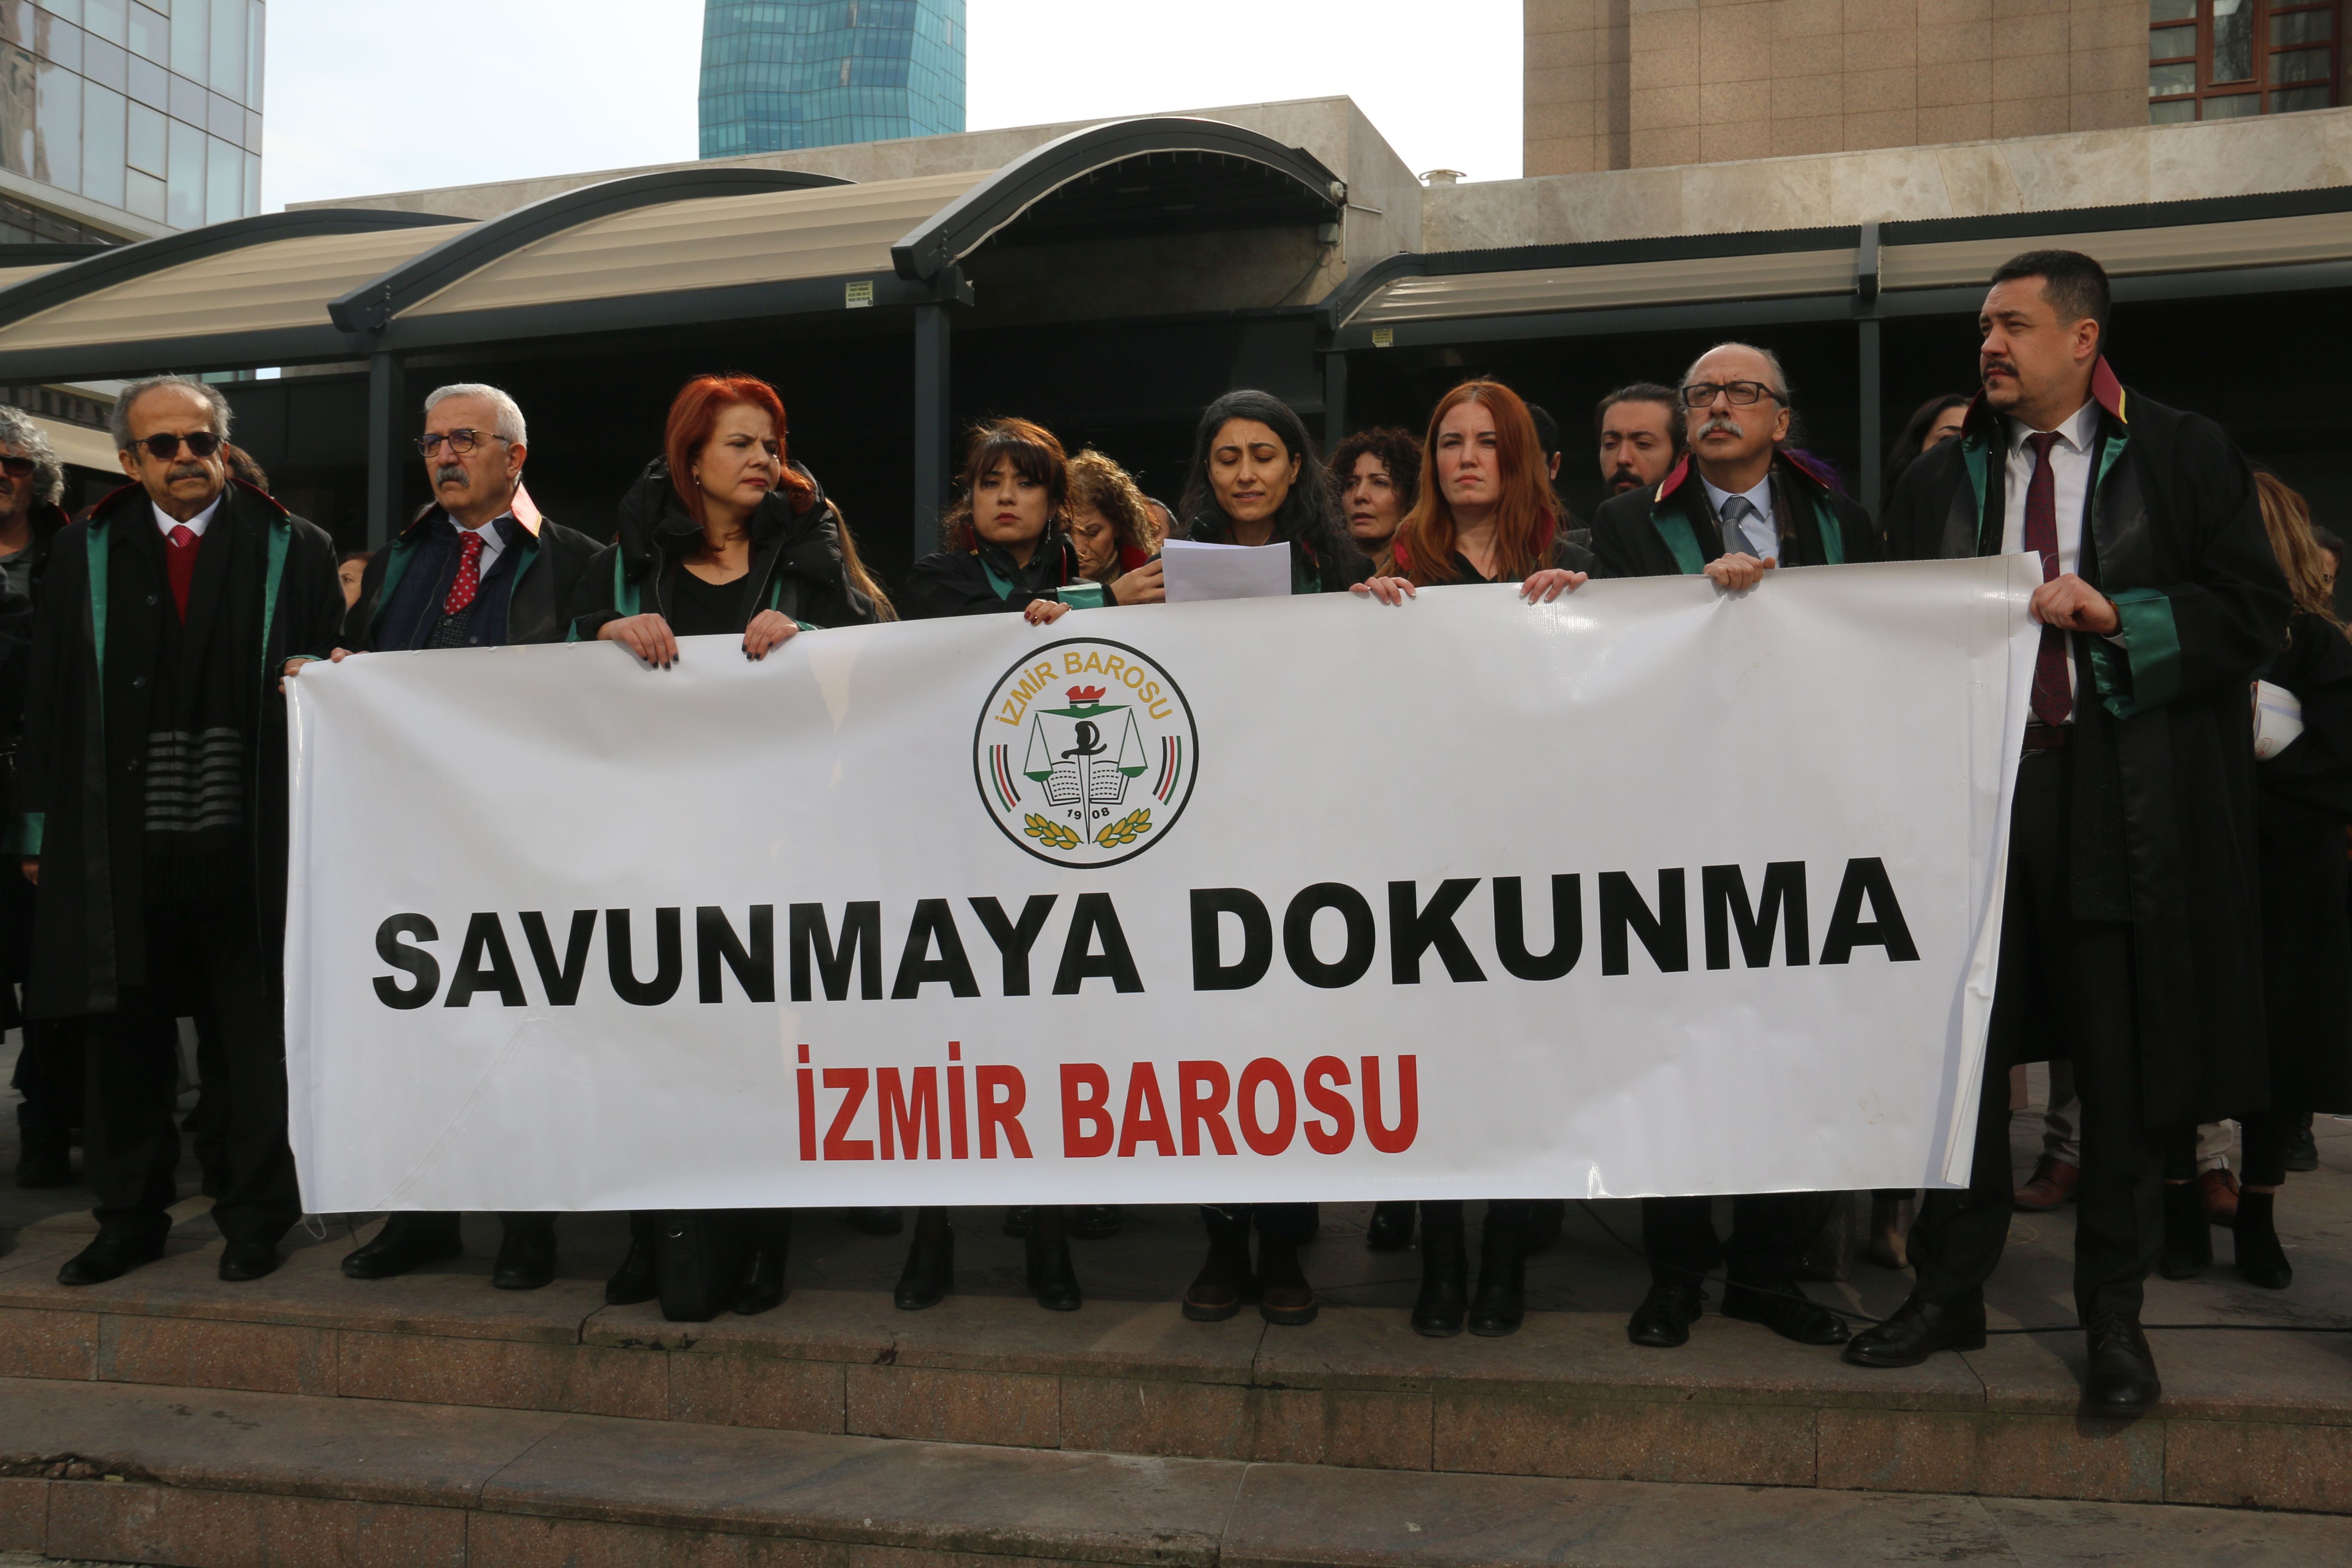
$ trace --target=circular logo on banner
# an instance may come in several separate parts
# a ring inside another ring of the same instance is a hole
[[[1178,685],[1156,661],[1127,645],[1082,637],[1044,646],[1005,672],[989,694],[978,721],[974,743],[975,777],[981,799],[997,825],[1014,844],[1045,861],[1077,867],[1107,867],[1139,855],[1167,836],[1189,799],[1197,773],[1197,736],[1191,710]]]

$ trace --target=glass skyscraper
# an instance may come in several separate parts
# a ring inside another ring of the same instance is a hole
[[[964,0],[706,0],[699,98],[700,157],[710,158],[964,131]]]
[[[113,238],[153,233],[155,225],[184,228],[257,213],[260,205],[261,94],[266,5],[256,0],[0,0],[0,243]],[[110,227],[110,220],[127,216],[145,222]]]

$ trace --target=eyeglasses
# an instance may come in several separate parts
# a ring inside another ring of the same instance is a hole
[[[416,438],[415,445],[421,455],[429,459],[445,441],[453,453],[460,455],[472,453],[484,439],[505,439],[496,435],[469,428],[461,428],[443,434],[429,434]]]
[[[1780,395],[1766,384],[1752,381],[1735,381],[1719,384],[1710,383],[1688,383],[1681,390],[1681,401],[1686,408],[1698,409],[1713,405],[1719,394],[1734,405],[1750,405],[1766,397],[1780,401]]]
[[[133,444],[142,447],[159,462],[173,459],[184,443],[192,456],[199,459],[208,458],[217,451],[222,444],[221,438],[208,432],[199,431],[186,434],[157,433]]]
[[[0,472],[5,472],[8,477],[20,479],[29,477],[35,472],[37,465],[34,459],[23,457],[8,456],[0,458]]]

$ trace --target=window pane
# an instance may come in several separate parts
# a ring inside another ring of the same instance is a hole
[[[210,137],[206,139],[207,174],[205,205],[205,223],[221,222],[242,216],[244,205],[242,185],[244,153],[232,142]]]
[[[2193,22],[2197,16],[2196,0],[2150,0],[2150,22],[2158,25],[2175,22]]]
[[[247,16],[247,0],[212,0],[209,86],[215,90],[242,101],[245,96]]]
[[[38,17],[36,37],[36,51],[46,58],[77,73],[82,70],[82,30],[78,26],[42,12]]]
[[[2149,58],[2153,60],[2194,58],[2196,51],[2196,28],[2192,26],[2152,29],[2149,34]]]
[[[69,191],[79,190],[80,184],[81,118],[82,78],[58,66],[43,63],[38,70],[36,177]]]
[[[2162,102],[2153,103],[2149,106],[2149,120],[2151,124],[2161,124],[2188,122],[2194,120],[2196,105],[2193,100],[2179,99]]]
[[[2242,93],[2208,98],[2201,101],[2201,119],[2210,121],[2254,115],[2260,112],[2260,93]]]
[[[263,5],[255,4],[248,6],[245,103],[257,110],[263,109],[264,65],[264,47],[266,8]]]
[[[2329,107],[2329,89],[2323,86],[2296,88],[2273,91],[2270,96],[2270,112],[2280,113]]]
[[[30,176],[34,174],[36,115],[36,65],[30,54],[17,46],[0,43],[0,165],[12,173]]]
[[[132,0],[128,12],[129,47],[134,54],[159,64],[168,64],[169,38],[169,19]]]
[[[2272,16],[2271,21],[2271,42],[2274,45],[2290,45],[2325,42],[2332,38],[2334,12],[2328,9],[2316,9]]]
[[[127,83],[127,55],[121,47],[85,32],[83,42],[83,74],[119,93],[125,89]]]
[[[44,8],[70,23],[79,24],[81,20],[81,0],[43,0]]]
[[[126,161],[131,167],[161,178],[167,168],[165,120],[162,114],[144,105],[133,102],[128,108]]]
[[[206,95],[201,86],[175,73],[169,73],[169,101],[162,106],[173,117],[201,127],[206,121]]]
[[[245,216],[254,216],[259,213],[261,206],[262,162],[258,153],[247,152],[245,155],[245,178],[244,184]]]
[[[129,96],[160,110],[168,109],[169,73],[163,67],[133,54],[126,56]]]
[[[124,205],[125,102],[120,94],[92,82],[86,82],[83,90],[83,194],[92,199],[119,208]]]
[[[2196,89],[2196,65],[2192,62],[2151,67],[2149,72],[2149,97],[2154,98],[2192,92]]]
[[[126,173],[126,208],[136,215],[159,223],[164,221],[166,204],[164,181],[132,170]]]
[[[2322,47],[2277,52],[2272,56],[2271,80],[2279,83],[2324,82],[2330,80],[2333,51],[2330,47]]]
[[[83,26],[89,31],[117,45],[121,45],[127,42],[126,21],[127,0],[84,0]]]
[[[209,11],[205,0],[175,0],[170,19],[171,48],[170,66],[175,71],[200,82],[206,79],[209,39]]]
[[[2210,80],[2215,84],[2252,80],[2253,72],[2252,37],[2252,5],[2249,0],[2212,0],[2212,67]]]
[[[200,130],[174,120],[168,124],[170,160],[166,221],[178,229],[200,226],[205,221],[205,136]]]

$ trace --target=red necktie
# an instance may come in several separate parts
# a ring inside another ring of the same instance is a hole
[[[467,531],[461,534],[461,560],[454,581],[445,601],[444,616],[453,616],[465,610],[475,599],[480,582],[479,563],[483,547],[483,538],[479,531]]]
[[[2025,438],[2035,456],[2035,468],[2030,480],[2026,499],[2022,540],[2023,549],[2040,552],[2045,583],[2060,575],[2059,542],[2055,519],[2054,484],[2050,450],[2060,438],[2056,433],[2033,433]],[[2044,625],[2037,658],[2032,698],[2032,715],[2036,721],[2053,726],[2064,723],[2071,714],[2073,700],[2064,633],[2058,627]]]
[[[166,566],[168,582],[180,619],[185,621],[196,557],[202,536],[184,524],[177,524],[171,529],[167,537]]]

